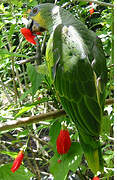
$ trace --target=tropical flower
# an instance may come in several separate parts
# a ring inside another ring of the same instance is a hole
[[[56,143],[57,151],[60,155],[68,153],[69,150],[71,145],[71,141],[68,130],[64,130],[66,129],[62,130],[61,130],[57,138]]]
[[[90,10],[89,8],[90,16],[94,13],[94,10],[92,2],[90,2],[90,4],[92,7]]]
[[[19,168],[23,160],[24,154],[23,150],[19,151],[19,152],[13,163],[11,170],[13,173]]]
[[[30,30],[26,28],[22,28],[21,31],[21,32],[24,36],[27,41],[33,44],[36,44],[36,41],[33,39],[37,36],[34,36]]]
[[[30,29],[24,28],[23,28],[20,30],[21,32],[24,36],[27,41],[31,43],[36,45],[35,37],[37,36],[33,35],[33,34]],[[35,34],[39,35],[41,35],[41,32],[38,32]]]
[[[90,9],[89,10],[91,16],[94,12],[94,8],[92,8]]]

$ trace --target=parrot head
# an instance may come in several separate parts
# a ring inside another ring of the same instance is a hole
[[[32,9],[28,18],[29,22],[28,20],[27,28],[31,30],[33,33],[38,32],[42,32],[46,30],[45,26],[44,21],[41,17],[40,12],[40,7],[39,9],[40,6],[39,5],[37,6]]]
[[[47,2],[46,4],[40,4],[31,9],[28,19],[29,21],[27,25],[27,28],[31,30],[33,33],[38,32],[42,32],[48,29],[48,26],[47,28],[48,23],[47,22],[49,21],[51,14],[51,10],[53,7],[53,5],[52,4],[48,4],[47,6]]]
[[[24,23],[26,27],[27,28],[23,28],[22,27],[21,32],[24,36],[27,41],[33,44],[36,44],[35,39],[37,36],[35,35],[41,35],[41,33],[48,30],[49,32],[49,27],[51,28],[53,24],[53,20],[52,15],[53,9],[55,6],[54,4],[48,3],[43,3],[45,4],[40,4],[36,6],[30,10],[28,19],[25,19],[25,23]]]

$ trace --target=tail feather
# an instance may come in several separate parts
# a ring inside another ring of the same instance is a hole
[[[84,105],[81,109],[81,107],[79,107],[79,103],[75,103],[63,97],[60,97],[62,104],[64,108],[71,118],[75,124],[77,128],[79,133],[79,137],[82,148],[84,152],[84,154],[88,163],[89,168],[90,168],[95,175],[97,172],[98,171],[103,172],[103,161],[101,149],[100,145],[99,134],[100,125],[94,118],[95,123],[92,123],[92,119],[91,116],[88,116],[88,113],[83,112],[82,108],[83,109],[86,109],[84,101],[82,99],[82,103],[84,103]],[[96,128],[97,128],[97,131],[93,129]],[[81,101],[80,104],[81,106]],[[81,116],[82,114],[82,118]],[[90,130],[91,128],[91,132]]]
[[[95,139],[95,138],[89,135],[82,136],[84,135],[82,134],[81,136],[80,132],[79,130],[79,134],[80,142],[84,152],[84,154],[88,163],[89,168],[94,172],[95,175],[98,171],[103,172],[103,161],[101,149],[100,145],[100,141]],[[87,136],[87,139],[84,140],[85,136]],[[88,142],[87,140],[88,138]]]

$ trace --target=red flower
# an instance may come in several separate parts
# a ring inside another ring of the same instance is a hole
[[[33,44],[36,44],[36,41],[33,39],[37,36],[33,35],[33,34],[30,29],[24,28],[23,28],[20,30],[21,32],[24,36],[27,41]],[[41,35],[41,32],[38,32],[35,34],[40,35]]]
[[[92,180],[99,180],[99,177],[97,175],[95,178],[94,176]]]
[[[23,160],[24,154],[23,150],[21,150],[18,154],[13,163],[11,170],[13,173],[19,168]]]
[[[57,138],[56,144],[57,148],[57,152],[62,155],[62,154],[66,154],[69,150],[71,145],[71,142],[68,130],[64,130],[66,129],[62,130],[61,130]]]
[[[91,16],[94,12],[94,8],[91,8],[89,11]]]
[[[93,7],[90,9],[89,10],[91,16],[94,12],[94,9]],[[90,2],[90,5],[92,5],[92,2]]]

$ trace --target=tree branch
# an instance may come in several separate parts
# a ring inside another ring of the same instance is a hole
[[[106,99],[105,105],[109,105],[114,104],[114,99],[112,98],[108,99]]]
[[[55,119],[59,117],[67,115],[65,114],[67,113],[63,110],[58,110],[60,111],[53,111],[45,114],[37,115],[29,117],[21,118],[17,118],[17,120],[11,120],[7,122],[3,123],[0,123],[0,131],[4,131],[9,130],[14,128],[23,127],[21,126],[26,126],[33,123],[38,123],[38,122],[47,120],[51,119]],[[107,99],[105,103],[105,105],[110,105],[114,103],[114,99],[110,98],[112,99]]]
[[[0,131],[4,131],[9,130],[14,128],[23,127],[21,126],[26,126],[33,123],[38,123],[39,121],[43,121],[51,119],[55,119],[62,116],[65,116],[66,114],[64,110],[60,110],[60,111],[49,112],[49,113],[38,115],[33,116],[29,117],[21,118],[17,118],[17,120],[12,120],[11,122],[11,120],[7,122],[3,123],[0,123]]]
[[[31,58],[23,60],[17,61],[16,64],[21,65],[21,64],[25,64],[29,62],[35,61],[38,57],[37,55],[33,56]]]

